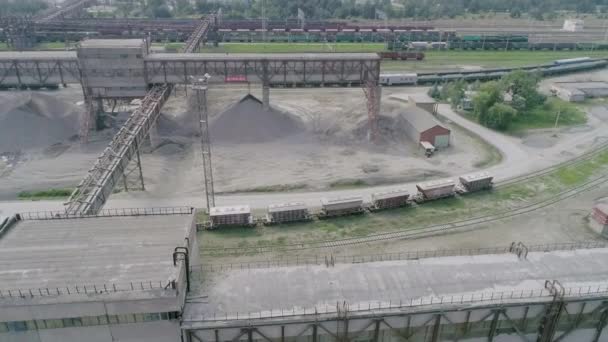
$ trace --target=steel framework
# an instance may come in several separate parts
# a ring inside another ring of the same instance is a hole
[[[155,124],[160,114],[160,110],[170,95],[173,87],[168,84],[154,86],[145,96],[140,106],[136,109],[114,137],[92,168],[71,195],[66,204],[66,214],[95,214],[101,209],[112,192],[115,185],[122,179],[125,190],[134,189],[144,190],[145,187],[140,157],[140,146],[149,133],[151,126]],[[191,39],[184,49],[184,52],[193,52],[199,45],[209,28],[209,19],[204,17],[195,31],[199,41]],[[135,182],[131,181],[135,177]]]
[[[195,92],[197,109],[199,116],[199,123],[201,138],[202,157],[203,165],[203,172],[205,191],[207,210],[208,214],[210,212],[210,208],[215,206],[215,200],[211,152],[211,144],[209,130],[207,104],[207,79],[206,78],[195,81],[192,88]]]
[[[150,127],[156,120],[160,114],[160,109],[170,94],[170,87],[166,85],[160,85],[152,88],[143,100],[141,106],[134,111],[112,140],[108,146],[97,160],[92,168],[71,195],[66,205],[66,214],[94,214],[102,208],[114,187],[128,172],[128,163],[135,158],[139,161],[139,147],[148,134]],[[138,167],[142,170],[139,162]]]
[[[541,342],[603,342],[608,315],[608,298],[605,293],[592,296],[577,295],[567,298],[558,298],[559,312],[550,313],[554,299],[519,301],[500,296],[490,304],[472,303],[459,304],[434,302],[419,308],[380,309],[370,304],[370,308],[352,308],[346,303],[337,303],[330,310],[332,314],[313,311],[306,315],[290,316],[292,312],[280,312],[272,317],[259,318],[255,315],[245,315],[237,320],[221,317],[206,317],[202,321],[185,315],[182,325],[186,342],[259,341],[266,342],[287,341],[333,341],[338,342],[362,340],[376,342],[393,341],[397,339],[407,341],[454,341],[467,340]],[[582,336],[575,333],[578,329],[593,331]]]

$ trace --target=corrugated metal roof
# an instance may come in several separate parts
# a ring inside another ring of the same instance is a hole
[[[401,116],[407,121],[415,128],[417,132],[421,133],[436,126],[440,126],[445,128],[441,123],[434,118],[431,114],[424,110],[414,106],[409,106],[406,110]]]
[[[236,54],[210,53],[156,53],[147,55],[144,59],[154,61],[167,61],[184,60],[203,61],[207,60],[214,61],[234,60],[235,61],[252,60],[256,61],[261,60],[293,60],[297,61],[304,60],[331,60],[335,61],[348,60],[380,60],[380,57],[374,53],[310,53],[298,54],[290,53],[254,54],[250,53]]]

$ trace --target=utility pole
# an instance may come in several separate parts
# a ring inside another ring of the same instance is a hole
[[[201,142],[203,165],[203,171],[205,191],[207,211],[209,214],[210,208],[215,206],[214,188],[211,158],[211,146],[209,130],[207,104],[207,95],[209,75],[206,74],[201,78],[196,79],[191,76],[192,84],[193,82],[192,88],[195,93],[196,98],[197,110],[199,117],[199,123],[201,138]]]

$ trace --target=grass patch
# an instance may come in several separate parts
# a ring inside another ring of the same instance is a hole
[[[49,190],[33,191],[23,191],[18,194],[18,199],[31,199],[52,198],[66,198],[70,196],[74,189],[47,189]]]
[[[557,98],[549,98],[544,104],[516,117],[516,118],[509,127],[508,131],[514,133],[532,129],[550,128],[555,126],[557,115],[559,111],[559,117],[558,126],[570,126],[584,124],[587,120],[586,114],[575,104],[567,102]]]
[[[459,65],[472,65],[484,68],[515,67],[549,63],[557,59],[571,58],[585,56],[597,58],[608,58],[608,52],[603,51],[486,51],[448,50],[450,51],[425,51],[426,57],[424,61],[402,61],[384,60],[381,68],[386,71],[419,72],[441,70],[445,70],[450,68],[457,69]],[[330,52],[353,53],[369,53],[385,51],[385,43],[286,43],[221,43],[217,48],[210,45],[205,46],[201,51],[209,53],[315,53]]]

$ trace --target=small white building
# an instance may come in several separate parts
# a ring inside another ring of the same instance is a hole
[[[583,31],[584,29],[584,20],[578,19],[567,19],[564,21],[563,30],[565,31],[574,32]]]
[[[551,92],[564,101],[573,102],[579,102],[583,101],[587,98],[604,97],[608,96],[608,83],[604,82],[555,82],[551,88]]]

